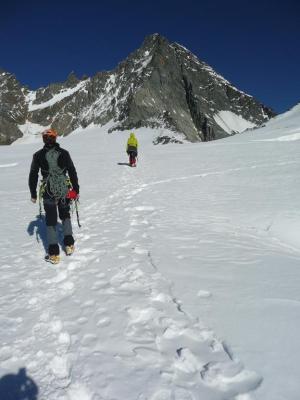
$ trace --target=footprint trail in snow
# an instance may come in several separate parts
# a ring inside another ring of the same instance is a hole
[[[184,305],[172,294],[172,285],[160,272],[160,267],[152,255],[152,238],[155,233],[154,221],[159,217],[160,210],[148,204],[139,204],[139,188],[143,186],[138,182],[126,185],[103,200],[82,207],[82,229],[76,233],[76,251],[72,257],[65,258],[57,268],[35,260],[44,253],[40,242],[32,250],[32,242],[24,244],[18,257],[14,258],[11,251],[2,266],[0,331],[2,342],[0,350],[1,375],[24,366],[38,385],[41,399],[54,400],[222,400],[227,399],[248,400],[252,398],[250,392],[260,384],[261,378],[253,372],[246,371],[239,361],[235,360],[222,343],[215,337],[214,333],[184,311]],[[124,181],[128,180],[131,172],[124,171]],[[199,296],[206,296],[207,292],[200,292]],[[13,280],[17,285],[6,285]]]

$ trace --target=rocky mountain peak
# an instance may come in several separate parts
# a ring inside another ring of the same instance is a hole
[[[66,81],[65,83],[66,87],[72,87],[76,86],[79,82],[79,80],[74,71],[72,71],[68,76]]]
[[[0,132],[2,143],[9,143],[33,127],[37,130],[52,125],[64,136],[77,128],[87,126],[92,123],[102,125],[110,122],[111,126],[110,131],[137,128],[143,126],[155,128],[169,128],[189,141],[205,141],[224,137],[261,124],[274,115],[273,111],[250,96],[239,90],[186,48],[177,43],[171,43],[164,37],[156,33],[146,37],[140,47],[132,53],[113,70],[108,72],[99,72],[94,77],[79,79],[74,72],[70,73],[66,81],[61,83],[54,83],[32,92],[20,85],[14,76],[0,71]]]
[[[159,47],[168,46],[170,45],[170,42],[163,36],[157,33],[156,33],[146,36],[142,44],[141,48],[152,48],[154,49]]]

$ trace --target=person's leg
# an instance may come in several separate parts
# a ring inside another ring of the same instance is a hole
[[[131,151],[130,154],[130,165],[136,164],[135,163],[135,152]]]
[[[48,241],[48,253],[50,256],[53,255],[59,255],[59,250],[57,234],[56,230],[57,220],[57,206],[55,200],[51,198],[46,197],[45,199],[44,197],[44,206],[46,217],[47,243]]]
[[[133,160],[132,158],[132,162],[135,166],[136,162],[137,152],[135,152],[132,154]]]
[[[136,164],[136,159],[137,153],[134,151],[132,151],[131,154],[131,159],[130,164],[131,166],[135,166]]]
[[[64,238],[64,244],[65,246],[69,246],[74,245],[74,240],[73,236],[71,220],[70,215],[70,200],[68,199],[64,199],[59,201],[58,206],[59,213],[59,217],[62,221]]]

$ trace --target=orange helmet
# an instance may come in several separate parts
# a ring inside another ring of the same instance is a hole
[[[49,128],[51,129],[47,129],[43,132],[43,136],[46,136],[56,139],[58,135],[57,131],[55,129]]]

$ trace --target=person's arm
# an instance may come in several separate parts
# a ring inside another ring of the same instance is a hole
[[[67,163],[67,171],[72,185],[77,194],[79,194],[79,186],[78,181],[77,172],[74,165],[70,155],[67,151],[66,153]]]
[[[37,198],[37,192],[36,190],[37,186],[39,169],[39,165],[37,159],[37,155],[35,154],[34,153],[33,157],[30,170],[29,177],[29,182],[28,180],[31,197],[32,201],[36,200]]]

